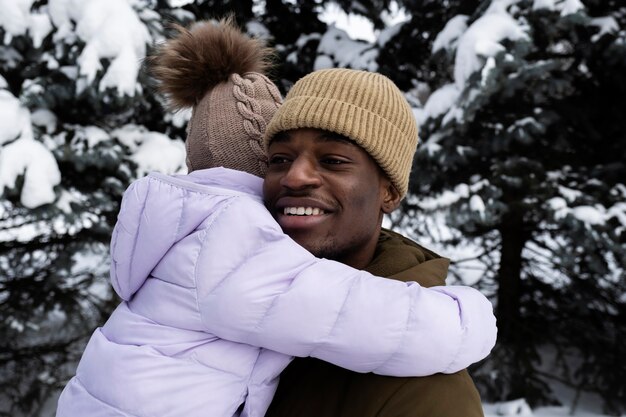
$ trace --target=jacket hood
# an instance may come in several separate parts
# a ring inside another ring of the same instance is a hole
[[[246,173],[223,168],[214,168],[196,171],[189,175],[171,176],[155,173],[134,182],[125,192],[117,222],[113,231],[111,245],[111,283],[118,295],[127,302],[143,284],[153,270],[173,245],[193,232],[215,209],[213,202],[215,196],[236,196],[247,195],[261,200],[262,179]]]

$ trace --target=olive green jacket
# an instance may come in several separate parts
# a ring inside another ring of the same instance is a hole
[[[466,370],[451,374],[437,374],[425,377],[390,377],[373,374],[359,374],[313,358],[296,358],[281,375],[279,386],[266,417],[484,417],[479,394]],[[374,258],[366,270],[376,275],[404,281],[416,281],[424,286],[445,285],[449,261],[420,246],[398,234],[384,230],[380,237]]]

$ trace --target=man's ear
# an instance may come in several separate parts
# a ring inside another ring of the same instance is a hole
[[[382,205],[381,210],[382,208],[383,213],[388,214],[395,210],[400,205],[401,199],[400,194],[396,187],[390,182],[388,182],[385,188],[383,198]]]

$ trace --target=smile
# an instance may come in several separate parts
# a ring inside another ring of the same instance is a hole
[[[322,209],[315,207],[284,207],[283,212],[284,215],[309,216],[323,215],[325,213]]]

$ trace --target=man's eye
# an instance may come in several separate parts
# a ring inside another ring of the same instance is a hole
[[[338,165],[346,163],[347,162],[341,159],[328,157],[321,160],[321,161],[323,164],[334,165]]]
[[[282,164],[290,162],[288,158],[284,156],[278,155],[274,155],[269,158],[269,164]]]

